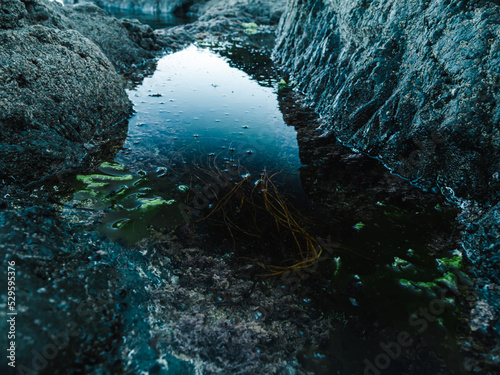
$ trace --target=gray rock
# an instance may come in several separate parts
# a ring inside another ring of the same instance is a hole
[[[141,24],[137,21],[127,20],[119,20],[110,16],[104,11],[95,5],[88,3],[82,3],[74,6],[64,7],[64,13],[69,21],[67,25],[68,28],[73,28],[97,44],[113,64],[118,73],[127,73],[133,68],[152,59],[157,55],[155,52],[160,52],[160,47],[156,42],[156,38],[151,27]]]
[[[161,14],[173,13],[177,15],[193,17],[202,21],[209,21],[219,16],[225,16],[229,18],[235,17],[239,17],[243,14],[250,16],[259,23],[266,24],[277,24],[286,6],[286,0],[183,0],[87,0],[109,9],[120,9],[124,11],[135,11],[139,10],[145,13],[156,14],[163,13]],[[73,4],[75,0],[63,0],[68,4]]]
[[[14,27],[18,27],[23,24],[23,20],[26,15],[26,10],[23,2],[14,0],[0,0],[0,29],[6,29]]]
[[[165,374],[160,365],[168,361],[168,374],[179,375],[195,374],[192,365],[185,360],[174,358],[165,349],[161,360],[149,342],[152,328],[148,318],[154,299],[148,289],[169,279],[170,270],[166,268],[164,263],[154,264],[163,260],[155,253],[148,253],[148,258],[110,241],[101,241],[95,232],[75,233],[71,225],[55,210],[45,203],[24,198],[23,207],[0,209],[0,250],[3,256],[0,276],[7,280],[7,262],[15,262],[16,294],[16,331],[15,335],[16,355],[16,366],[18,373],[33,374],[37,373],[62,374],[82,372],[90,374],[137,373]],[[5,361],[0,366],[1,374],[14,374]],[[1,319],[0,330],[8,329],[7,319]],[[5,292],[1,300],[7,300]]]
[[[62,30],[70,28],[69,21],[64,14],[64,8],[58,1],[36,0],[33,1],[23,1],[27,11],[25,18],[25,23],[28,25],[41,25],[52,28],[62,29]]]
[[[275,27],[286,6],[286,0],[278,0],[274,1],[266,0],[253,1],[249,0],[213,0],[207,1],[199,0],[197,1],[185,1],[182,15],[188,15],[197,19],[193,23],[164,30],[156,30],[155,33],[159,44],[169,49],[176,50],[196,40],[203,40],[210,43],[228,42],[244,44],[256,48],[267,48],[269,44],[274,44]]]
[[[307,103],[321,115],[322,140],[335,137],[347,145],[379,159],[390,169],[421,187],[443,192],[449,198],[465,207],[460,218],[467,228],[463,238],[463,246],[471,264],[468,269],[474,282],[474,290],[464,297],[463,314],[469,328],[464,328],[461,347],[468,371],[487,374],[497,373],[500,366],[497,355],[500,311],[498,294],[500,254],[500,178],[500,5],[495,1],[433,0],[380,1],[374,0],[290,0],[285,14],[280,23],[277,44],[273,56],[307,99]]]
[[[127,73],[137,66],[155,58],[160,49],[153,31],[149,26],[140,24],[138,21],[120,20],[110,16],[102,9],[92,3],[84,3],[63,6],[59,3],[45,0],[38,0],[26,3],[27,12],[26,23],[33,25],[38,24],[48,27],[63,30],[76,30],[99,46],[103,52],[113,64],[118,73]]]
[[[309,102],[324,119],[324,132],[332,132],[348,145],[382,159],[386,165],[397,173],[424,187],[440,186],[451,197],[456,196],[484,201],[499,199],[500,184],[493,177],[500,169],[500,38],[500,6],[488,1],[472,2],[460,0],[405,1],[345,0],[335,1],[319,0],[307,1],[291,0],[279,28],[279,38],[274,56],[306,95]]]
[[[75,30],[62,30],[36,25],[0,32],[0,128],[1,132],[0,145],[0,169],[4,177],[10,177],[19,182],[31,182],[81,164],[92,149],[103,144],[116,130],[125,126],[113,127],[126,118],[131,108],[130,102],[123,88],[123,83],[111,64],[97,46]]]
[[[286,1],[282,0],[268,1],[270,0],[213,0],[209,1],[198,1],[191,8],[193,14],[198,16],[200,21],[209,21],[219,16],[223,16],[227,18],[237,18],[243,16],[249,17],[259,24],[277,24],[286,6]]]
[[[161,49],[151,28],[132,20],[118,20],[92,4],[86,3],[68,6],[46,0],[23,1],[11,0],[3,2],[0,14],[0,124],[1,131],[0,148],[2,155],[0,162],[0,176],[26,183],[67,171],[85,164],[89,156],[94,155],[105,142],[122,138],[126,125],[114,126],[124,120],[130,112],[131,105],[124,91],[124,82],[115,72],[130,73],[138,66],[154,59]]]

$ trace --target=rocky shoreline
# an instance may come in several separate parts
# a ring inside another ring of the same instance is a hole
[[[194,23],[156,31],[134,20],[118,20],[90,3],[67,6],[46,0],[2,0],[0,16],[0,154],[1,251],[19,262],[24,285],[19,295],[26,313],[20,340],[31,350],[19,355],[19,363],[33,364],[36,348],[50,346],[54,332],[68,332],[66,323],[73,322],[86,328],[60,350],[62,363],[49,362],[41,370],[58,373],[60,364],[100,374],[112,371],[163,373],[156,361],[168,361],[171,374],[220,373],[230,357],[238,356],[243,373],[258,371],[250,364],[256,361],[270,373],[305,374],[296,361],[290,360],[295,346],[321,343],[321,333],[329,329],[327,318],[302,305],[292,291],[281,296],[280,308],[298,316],[294,324],[283,327],[281,335],[272,333],[272,320],[257,324],[245,313],[274,300],[264,287],[236,310],[226,309],[215,323],[191,301],[194,297],[189,285],[200,284],[196,292],[212,310],[218,306],[217,295],[207,291],[216,283],[226,294],[239,295],[252,284],[247,277],[233,279],[222,261],[169,240],[139,244],[137,255],[95,235],[77,233],[59,216],[55,186],[67,175],[86,169],[105,152],[121,147],[132,105],[123,90],[129,81],[139,82],[155,65],[155,58],[196,41],[241,43],[256,48],[273,49],[277,24],[283,11],[274,58],[305,98],[301,103],[316,110],[321,117],[298,129],[304,159],[327,160],[308,172],[326,174],[326,166],[365,166],[376,161],[360,154],[339,152],[338,140],[381,161],[394,173],[461,206],[462,244],[475,286],[462,302],[464,317],[460,343],[468,373],[493,374],[500,370],[500,300],[499,286],[500,246],[498,73],[498,5],[484,0],[474,10],[464,1],[432,1],[426,7],[418,2],[340,1],[338,7],[325,0],[284,2],[220,0],[178,3],[177,7],[194,18]],[[378,184],[378,174],[362,179],[376,181],[369,191],[396,199],[425,200],[416,189],[389,172]],[[228,339],[217,354],[198,352],[193,348],[216,345],[223,330],[238,338],[230,348]],[[174,343],[193,357],[173,357],[163,349]],[[301,325],[305,336],[288,342],[284,349],[277,345]],[[53,311],[54,319],[34,321],[27,316],[36,311]],[[305,181],[312,195],[321,196],[323,185]],[[267,343],[279,354],[255,352],[255,346]],[[172,321],[167,327],[153,323],[164,317]],[[197,330],[207,337],[203,342],[191,333]],[[139,353],[135,348],[149,340],[150,345]],[[294,116],[294,109],[283,110],[285,116]],[[163,264],[167,260],[176,263],[176,267]],[[168,295],[177,295],[176,306]],[[448,21],[438,14],[450,14]],[[185,274],[177,269],[193,269]],[[127,269],[126,276],[116,270]]]
[[[10,0],[2,2],[5,11],[0,16],[0,43],[4,65],[0,69],[0,76],[4,84],[0,99],[0,127],[3,133],[0,148],[5,155],[0,162],[1,177],[9,181],[26,182],[25,176],[29,176],[30,183],[48,176],[57,176],[87,165],[93,155],[109,141],[115,141],[121,137],[132,107],[124,91],[125,83],[123,76],[138,83],[155,65],[155,59],[163,53],[175,51],[197,40],[247,40],[255,45],[262,45],[260,38],[269,39],[266,35],[273,35],[275,29],[269,23],[277,22],[284,7],[284,1],[273,2],[272,10],[267,10],[258,3],[234,1],[230,3],[217,1],[192,5],[190,12],[199,18],[195,23],[168,29],[154,31],[136,20],[117,20],[90,2],[64,6],[57,2],[46,0],[26,1]],[[249,34],[242,24],[259,21],[259,32]],[[26,44],[17,46],[18,41]]]

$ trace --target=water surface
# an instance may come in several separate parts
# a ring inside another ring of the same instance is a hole
[[[192,46],[182,51],[159,59],[157,70],[139,86],[127,92],[134,105],[135,114],[130,118],[127,136],[122,149],[115,157],[97,168],[93,175],[79,177],[79,192],[73,197],[77,205],[92,209],[105,209],[103,224],[99,230],[111,238],[123,238],[133,243],[148,235],[147,228],[167,231],[189,220],[183,215],[182,207],[189,191],[199,191],[214,180],[209,176],[225,173],[236,182],[240,180],[257,181],[263,172],[274,175],[273,180],[297,205],[303,204],[307,199],[301,185],[299,168],[301,167],[295,129],[285,124],[279,110],[276,92],[277,81],[265,76],[261,84],[237,68],[231,67],[227,59],[207,49]],[[209,174],[197,179],[193,177],[193,171],[205,171]],[[216,203],[215,199],[202,198],[211,206]]]
[[[114,158],[103,163],[91,174],[78,177],[78,191],[73,198],[73,204],[102,212],[101,220],[97,222],[97,230],[108,237],[134,243],[145,237],[165,234],[190,220],[183,215],[183,206],[187,195],[213,181],[193,180],[193,171],[206,170],[210,172],[237,171],[233,181],[244,179],[256,182],[263,171],[273,174],[278,187],[296,205],[309,205],[300,180],[301,163],[295,129],[285,124],[278,107],[276,77],[249,75],[232,66],[230,59],[207,48],[192,46],[184,50],[159,59],[157,70],[139,86],[127,91],[136,111],[130,120],[127,137],[122,148]],[[301,349],[298,358],[305,367],[318,374],[342,374],[361,373],[365,367],[364,359],[373,363],[384,354],[382,346],[393,341],[399,332],[408,332],[414,343],[410,352],[403,351],[385,368],[384,374],[400,374],[414,364],[411,359],[417,352],[419,361],[429,359],[429,365],[420,366],[417,374],[437,370],[440,363],[431,358],[437,353],[444,358],[448,368],[444,373],[462,373],[458,365],[455,332],[456,317],[455,292],[463,277],[461,255],[451,248],[438,259],[428,251],[432,246],[429,233],[452,237],[453,214],[439,207],[410,206],[400,207],[374,200],[371,219],[358,222],[342,235],[345,239],[345,251],[331,254],[320,265],[314,292],[303,300],[330,315],[333,327],[329,348],[308,347]],[[427,308],[438,301],[439,313],[434,314],[432,321],[422,321],[421,308]],[[216,204],[218,200],[213,199],[207,203]],[[335,219],[348,221],[348,217]],[[364,172],[352,170],[353,174]]]
[[[167,157],[166,150],[174,150],[187,161],[192,161],[203,156],[221,159],[228,158],[238,162],[252,173],[258,173],[265,168],[269,172],[280,172],[287,175],[299,185],[298,170],[301,165],[299,157],[295,130],[285,124],[279,110],[275,88],[262,86],[240,70],[230,67],[227,60],[206,49],[191,46],[183,51],[166,56],[159,61],[157,69],[153,76],[145,79],[141,86],[128,92],[133,103],[136,114],[130,120],[128,136],[125,145],[126,151],[119,154],[114,160],[127,164],[136,159],[136,153],[149,151],[152,156]]]

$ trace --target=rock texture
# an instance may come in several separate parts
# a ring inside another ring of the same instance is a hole
[[[257,48],[267,48],[274,45],[275,33],[275,28],[285,8],[286,0],[278,0],[274,1],[262,0],[253,1],[249,0],[211,0],[207,1],[199,0],[197,1],[185,1],[177,7],[180,15],[192,17],[195,21],[189,24],[155,32],[159,44],[169,49],[178,49],[192,42],[202,40],[211,43],[227,42],[240,43]]]
[[[109,16],[106,12],[94,5],[89,3],[83,3],[70,7],[64,7],[65,13],[67,17],[70,21],[68,26],[73,28],[97,44],[110,60],[119,73],[126,73],[136,66],[142,64],[148,60],[155,58],[161,47],[156,42],[156,38],[151,27],[134,20],[120,20]]]
[[[500,169],[500,53],[500,6],[488,1],[441,0],[373,1],[366,0],[308,1],[292,0],[279,28],[279,38],[274,57],[284,68],[323,118],[326,132],[332,131],[346,144],[381,159],[397,173],[424,187],[441,187],[450,195],[479,200],[498,199],[500,188],[498,173]]]
[[[192,365],[185,360],[174,358],[164,349],[160,362],[159,356],[148,342],[153,328],[146,317],[154,310],[154,300],[148,290],[153,285],[162,284],[170,278],[170,271],[162,262],[166,258],[150,253],[146,257],[110,241],[103,241],[98,234],[92,231],[75,231],[74,226],[55,208],[47,203],[48,194],[54,194],[53,189],[36,189],[28,191],[18,187],[10,188],[0,185],[1,197],[9,196],[8,203],[0,201],[0,248],[2,259],[1,277],[7,278],[7,261],[15,262],[16,287],[16,308],[20,313],[16,320],[16,372],[3,361],[0,365],[0,373],[5,374],[23,373],[28,374],[64,374],[73,373],[100,374],[123,373],[137,374],[141,373],[162,374],[158,362],[164,365],[168,362],[168,374],[179,375],[190,375],[195,373]],[[2,330],[8,329],[7,319],[1,319],[0,326]],[[2,300],[6,301],[6,294],[2,294]]]
[[[84,3],[64,6],[59,3],[45,0],[37,0],[33,2],[26,2],[25,6],[27,10],[26,23],[31,24],[39,24],[51,28],[63,30],[73,29],[79,32],[97,45],[113,64],[118,73],[126,73],[136,66],[154,58],[161,47],[156,44],[156,39],[150,26],[131,20],[119,20],[110,16],[96,5],[89,3]]]
[[[322,116],[322,139],[336,138],[349,146],[379,159],[391,170],[423,188],[441,192],[464,209],[459,219],[468,227],[463,236],[463,247],[471,262],[470,269],[476,288],[475,294],[467,296],[466,319],[469,329],[464,335],[462,350],[469,353],[465,365],[468,370],[480,373],[497,373],[500,369],[497,351],[500,335],[498,290],[500,259],[500,176],[500,6],[497,1],[431,0],[380,1],[376,0],[290,0],[285,14],[280,23],[277,45],[273,56],[299,90],[305,94],[306,102]]]
[[[151,27],[132,20],[117,20],[94,5],[88,3],[66,6],[46,0],[25,1],[10,0],[2,2],[0,17],[0,126],[2,133],[0,140],[1,159],[0,164],[1,176],[19,182],[32,182],[79,166],[106,141],[123,135],[124,125],[113,127],[124,120],[130,112],[131,104],[124,90],[124,82],[115,72],[129,73],[136,67],[152,59],[161,51]]]
[[[27,26],[0,31],[0,80],[1,84],[0,97],[1,160],[0,167],[3,177],[11,178],[19,182],[31,182],[80,164],[83,159],[110,134],[113,126],[126,118],[130,110],[130,103],[123,89],[123,84],[110,62],[97,46],[74,30],[61,30],[40,25]]]

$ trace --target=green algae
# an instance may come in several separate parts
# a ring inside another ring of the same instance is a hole
[[[180,199],[176,196],[185,192],[188,188],[183,186],[181,188],[153,174],[149,176],[142,170],[131,174],[123,165],[116,163],[104,162],[97,169],[100,173],[94,173],[87,175],[77,175],[76,180],[77,190],[73,196],[72,206],[106,212],[104,216],[96,229],[100,233],[112,239],[121,239],[132,244],[152,235],[158,236],[158,233],[168,233],[179,225],[185,224],[186,218],[182,216]]]
[[[462,253],[457,250],[452,254],[455,256],[451,257],[438,259],[436,261],[439,267],[448,269],[450,268],[457,269],[461,269],[463,265],[463,258]]]
[[[141,203],[140,208],[144,210],[152,209],[156,209],[161,206],[169,203],[162,198],[156,198],[148,199],[140,198],[138,199]],[[175,202],[175,200],[170,200],[171,203],[171,201]]]
[[[356,223],[353,227],[354,229],[359,230],[363,229],[365,226],[366,225],[362,222],[360,222]]]
[[[257,33],[259,29],[259,25],[253,22],[249,22],[251,23],[242,23],[242,25],[245,29],[245,33],[249,34],[247,35],[252,35]]]
[[[345,248],[335,261],[331,261],[320,267],[329,277],[328,282],[324,282],[324,291],[331,291],[331,295],[327,298],[323,295],[317,305],[324,311],[341,311],[347,316],[365,316],[376,323],[377,327],[390,327],[398,332],[405,331],[416,337],[421,336],[430,341],[440,343],[436,350],[444,357],[456,356],[456,346],[455,327],[457,323],[457,300],[463,280],[463,264],[461,251],[445,243],[453,236],[455,211],[443,205],[437,211],[433,204],[427,207],[406,205],[400,207],[384,202],[378,201],[373,204],[372,217],[357,217],[349,226],[352,232],[348,240],[341,243]],[[443,306],[433,322],[427,322],[425,331],[419,332],[411,318],[430,306],[436,311],[436,306]],[[371,333],[367,339],[373,340],[374,345],[358,343],[355,347],[365,346],[367,350],[351,359],[354,364],[358,358],[372,358],[378,355],[377,349],[377,342],[385,340]],[[352,332],[339,330],[337,333],[341,342],[353,341]],[[346,357],[341,366],[348,368],[350,360]],[[443,243],[436,243],[434,238],[443,238]],[[371,326],[360,328],[370,333]],[[436,257],[434,252],[437,247],[441,249]]]
[[[100,170],[106,169],[110,168],[109,169],[120,171],[124,171],[125,169],[126,168],[122,165],[118,163],[103,162],[99,167]]]
[[[100,174],[94,174],[90,175],[79,175],[75,178],[87,185],[92,184],[97,182],[95,181],[128,181],[133,179],[133,175],[115,176],[106,175]]]

